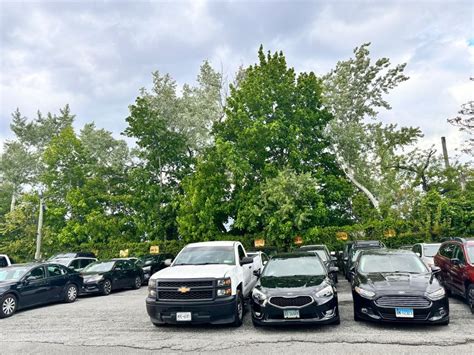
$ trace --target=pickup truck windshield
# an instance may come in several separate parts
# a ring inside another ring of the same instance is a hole
[[[180,265],[197,265],[216,264],[220,264],[235,265],[235,254],[233,246],[204,246],[200,247],[188,247],[183,250],[178,256],[175,261],[173,265],[175,266]]]
[[[274,259],[270,259],[266,266],[262,275],[264,277],[277,277],[300,276],[306,276],[325,275],[326,272],[324,267],[318,259],[314,257],[299,257],[297,258],[289,258],[285,259],[281,258]]]

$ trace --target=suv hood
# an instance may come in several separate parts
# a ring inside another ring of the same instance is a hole
[[[215,264],[211,264],[207,265],[185,265],[173,266],[165,268],[154,274],[151,279],[182,279],[205,278],[222,278],[228,276],[227,274],[234,269],[237,265]]]

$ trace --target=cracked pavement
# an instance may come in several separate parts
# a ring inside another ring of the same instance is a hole
[[[137,353],[173,353],[186,352],[227,354],[274,353],[295,353],[323,351],[330,354],[353,353],[369,354],[392,353],[439,353],[474,354],[474,317],[462,299],[450,298],[451,322],[449,326],[399,325],[378,324],[353,321],[352,302],[349,285],[344,279],[338,285],[341,322],[339,326],[256,328],[252,326],[249,312],[245,316],[244,325],[239,328],[219,326],[169,326],[157,328],[150,323],[145,307],[146,287],[136,290],[116,292],[107,297],[99,296],[80,297],[74,304],[57,304],[20,311],[11,318],[0,320],[0,354],[19,353],[23,354],[114,353],[124,354]]]

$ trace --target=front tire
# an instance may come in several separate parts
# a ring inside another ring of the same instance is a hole
[[[11,294],[7,294],[1,298],[0,305],[0,318],[7,318],[11,316],[16,312],[17,306],[17,300],[15,296]]]
[[[474,314],[474,284],[472,284],[468,286],[466,293],[466,298],[472,314]]]
[[[70,284],[66,286],[65,291],[64,302],[67,303],[71,303],[76,301],[78,294],[78,290],[77,286],[73,284]]]
[[[102,287],[101,294],[105,296],[109,295],[111,293],[112,289],[112,284],[110,280],[108,279],[106,279],[103,284]]]
[[[243,322],[244,302],[243,297],[240,290],[237,290],[237,294],[236,297],[237,297],[235,310],[234,317],[235,318],[233,323],[231,324],[235,327],[239,327],[241,326]]]

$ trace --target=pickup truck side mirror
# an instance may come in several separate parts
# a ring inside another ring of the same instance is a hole
[[[441,270],[441,268],[437,266],[433,265],[432,264],[431,269],[432,273],[435,274],[440,272]]]
[[[253,275],[257,277],[257,278],[261,276],[261,271],[258,269],[253,271]]]
[[[172,261],[172,259],[166,259],[165,261],[164,259],[163,265],[167,267],[171,265]]]
[[[421,254],[418,252],[414,253],[419,257],[421,257]]]
[[[249,257],[244,257],[240,260],[240,264],[242,265],[249,264],[253,263],[253,258]]]

